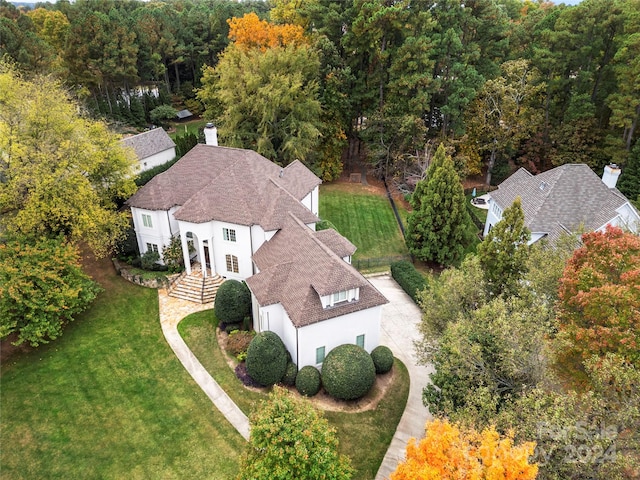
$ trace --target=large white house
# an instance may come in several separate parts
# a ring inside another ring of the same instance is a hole
[[[615,165],[606,166],[602,179],[595,174],[587,164],[566,164],[534,176],[522,167],[499,185],[498,189],[489,194],[488,213],[484,231],[485,237],[493,226],[502,219],[503,211],[511,205],[517,197],[521,198],[525,219],[525,224],[531,232],[530,244],[544,238],[553,243],[562,235],[568,233],[575,233],[582,229],[586,231],[603,231],[607,225],[617,226],[635,233],[640,233],[640,214],[620,191],[615,186],[621,170]]]
[[[192,265],[199,264],[203,278],[221,277],[246,281],[252,293],[254,328],[258,331],[271,330],[279,335],[299,367],[310,365],[318,366],[331,349],[343,343],[360,344],[369,352],[378,345],[382,305],[388,301],[349,264],[356,247],[334,230],[314,231],[318,219],[318,196],[320,179],[298,160],[283,168],[252,151],[217,146],[215,127],[206,129],[207,145],[197,145],[168,170],[156,176],[126,202],[130,206],[140,252],[154,251],[160,253],[178,235],[182,244],[187,275],[192,275]]]

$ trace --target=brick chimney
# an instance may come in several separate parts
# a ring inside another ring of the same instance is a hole
[[[620,168],[615,164],[611,164],[606,166],[605,166],[603,175],[602,180],[605,185],[610,188],[615,188],[617,182],[621,172]]]
[[[205,140],[206,145],[218,146],[217,129],[212,122],[208,122],[204,128]]]

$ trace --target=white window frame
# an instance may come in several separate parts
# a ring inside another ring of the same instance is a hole
[[[322,364],[324,361],[326,357],[326,346],[316,347],[316,364]]]
[[[226,256],[225,254],[225,259],[227,270],[228,272],[235,273],[239,273],[239,266],[238,257],[234,255],[228,254]]]
[[[345,290],[346,291],[340,291],[333,294],[332,299],[332,303],[335,304],[346,301],[347,299],[347,293],[349,293]]]
[[[145,251],[152,251],[156,253],[159,253],[159,249],[157,244],[153,244],[149,242],[146,242],[146,246],[147,250]]]
[[[142,217],[142,219],[144,227],[151,228],[153,228],[152,220],[152,216],[148,214],[144,214],[143,212]]]
[[[225,228],[223,228],[223,238],[225,241],[236,242],[236,233],[235,229]]]

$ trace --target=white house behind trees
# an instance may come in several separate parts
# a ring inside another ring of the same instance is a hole
[[[138,160],[137,171],[143,171],[148,170],[172,160],[176,157],[176,145],[163,128],[159,127],[148,131],[122,139],[121,142],[125,146],[133,148]]]
[[[206,130],[207,145],[198,144],[167,171],[156,176],[126,202],[130,206],[140,252],[155,251],[159,253],[177,236],[181,240],[187,274],[192,274],[192,265],[199,263],[204,278],[217,276],[246,281],[252,293],[254,328],[258,331],[271,330],[280,336],[299,368],[306,365],[319,366],[332,348],[344,343],[359,344],[369,352],[378,345],[382,307],[387,300],[349,263],[356,247],[334,230],[314,231],[317,222],[320,179],[298,160],[283,168],[250,150],[217,146],[216,128],[211,125]]]
[[[603,231],[607,225],[617,226],[637,234],[640,232],[640,214],[620,191],[615,186],[621,170],[615,165],[606,166],[601,180],[587,164],[565,164],[535,176],[522,167],[499,185],[497,189],[489,194],[488,213],[484,231],[485,237],[494,225],[501,220],[503,211],[511,205],[519,195],[525,217],[525,224],[531,232],[530,244],[545,238],[553,244],[562,234],[575,233],[582,229],[586,231]]]

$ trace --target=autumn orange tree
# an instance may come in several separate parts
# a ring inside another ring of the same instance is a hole
[[[530,442],[515,446],[512,435],[500,436],[493,427],[479,433],[473,430],[465,431],[445,420],[436,419],[426,425],[426,435],[419,443],[414,439],[410,439],[406,452],[406,458],[391,475],[391,480],[449,480],[460,479],[469,480],[492,479],[527,480],[536,478],[538,470],[537,465],[529,463],[529,457],[534,453],[535,443]]]
[[[299,25],[287,24],[278,25],[270,23],[265,20],[260,20],[258,16],[253,12],[244,15],[242,18],[233,18],[228,20],[229,28],[229,37],[235,44],[239,48],[246,49],[257,48],[265,52],[268,48],[283,47],[290,45],[302,45],[308,43],[304,34],[303,28]]]
[[[576,355],[583,360],[593,355],[602,356],[608,352],[618,354],[636,365],[640,364],[640,237],[623,231],[619,228],[608,226],[604,232],[592,232],[582,236],[582,245],[568,262],[560,282],[558,310],[559,331],[558,342],[560,350],[565,354]]]

